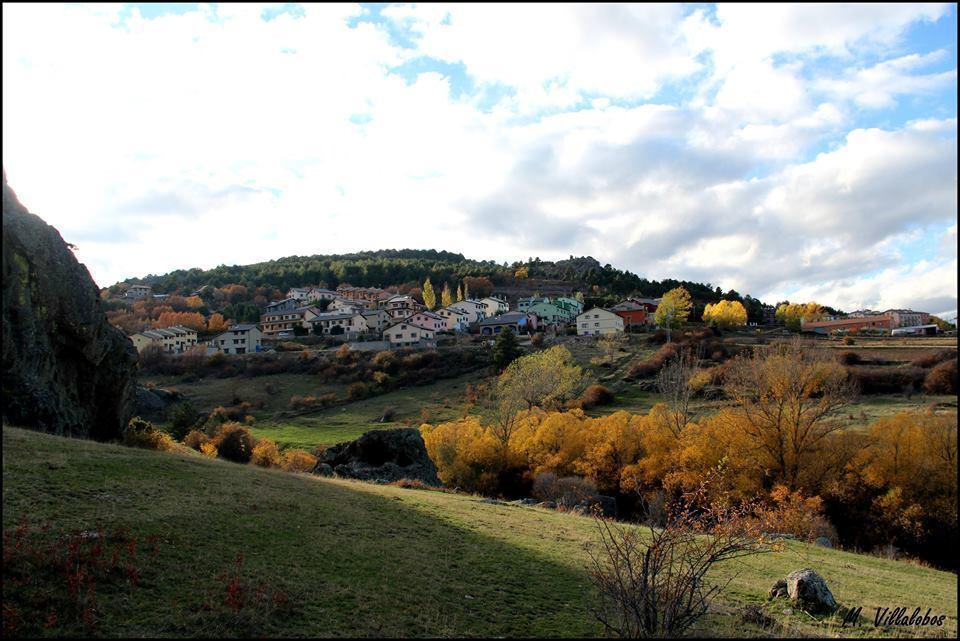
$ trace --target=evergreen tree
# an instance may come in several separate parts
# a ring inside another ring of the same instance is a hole
[[[423,300],[428,310],[433,310],[436,305],[436,297],[429,276],[423,284],[422,293]]]
[[[506,329],[496,339],[493,349],[493,365],[498,372],[502,371],[521,354],[514,332],[510,329]]]
[[[448,283],[445,282],[441,294],[441,306],[445,308],[449,306],[453,302],[452,297],[451,291]]]

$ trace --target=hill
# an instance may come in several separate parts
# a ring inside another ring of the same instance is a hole
[[[124,286],[135,283],[148,284],[158,293],[187,295],[204,287],[220,288],[229,285],[241,285],[251,292],[258,289],[270,288],[285,292],[289,288],[323,283],[331,289],[342,283],[366,287],[411,286],[418,287],[429,277],[438,293],[444,283],[449,283],[453,292],[463,278],[488,279],[494,290],[514,297],[528,295],[538,291],[545,294],[565,294],[579,290],[599,304],[629,295],[657,297],[682,284],[690,293],[698,308],[724,298],[743,301],[752,320],[762,320],[762,303],[757,299],[731,291],[725,293],[712,285],[672,279],[651,280],[600,262],[592,257],[573,257],[557,261],[544,261],[533,257],[510,264],[469,259],[458,253],[434,250],[391,249],[334,255],[292,256],[250,265],[222,265],[209,270],[183,269],[164,274],[128,279],[107,289],[110,294],[117,294]],[[517,278],[517,270],[526,267],[525,277]]]
[[[476,497],[303,476],[185,455],[164,454],[64,438],[3,427],[3,507],[5,570],[13,530],[24,520],[33,529],[49,525],[48,540],[69,532],[107,530],[130,528],[123,540],[140,542],[137,583],[116,579],[97,588],[95,633],[110,636],[264,635],[269,636],[578,636],[599,634],[587,608],[592,591],[584,569],[588,559],[583,546],[595,538],[594,524],[586,518],[533,508],[488,503]],[[957,587],[955,575],[897,562],[793,543],[783,551],[734,563],[722,571],[737,574],[698,632],[717,635],[762,635],[764,630],[741,620],[737,609],[747,603],[759,604],[778,624],[765,634],[796,635],[957,634]],[[768,604],[763,597],[774,580],[799,567],[813,567],[824,575],[840,604],[863,606],[865,621],[856,631],[798,613],[783,614],[783,605]],[[873,607],[927,607],[949,616],[945,628],[901,631],[872,628]],[[285,594],[269,607],[241,588],[260,584],[265,595]],[[5,625],[10,583],[4,578]],[[79,630],[55,628],[59,635]]]

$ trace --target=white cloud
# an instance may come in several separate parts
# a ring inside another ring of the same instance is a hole
[[[956,69],[936,73],[922,74],[913,74],[912,72],[944,58],[946,53],[943,49],[926,55],[912,54],[881,62],[867,68],[858,69],[847,72],[842,79],[823,79],[817,83],[817,88],[840,99],[852,100],[859,106],[873,109],[891,107],[895,105],[897,96],[906,95],[928,95],[942,90],[956,83],[957,74]]]
[[[956,281],[946,274],[956,262],[956,115],[919,109],[905,125],[863,128],[855,106],[885,109],[904,96],[938,96],[956,75],[924,72],[942,56],[901,50],[906,28],[945,15],[946,5],[719,6],[714,17],[676,5],[450,6],[389,6],[381,12],[414,35],[414,49],[396,46],[384,26],[348,20],[371,12],[355,5],[307,5],[301,18],[284,13],[264,22],[261,6],[222,6],[146,20],[136,12],[118,29],[118,7],[3,5],[3,155],[8,178],[24,203],[80,245],[80,255],[100,282],[171,269],[390,247],[432,247],[500,261],[535,255],[550,259],[585,253],[652,278],[689,278],[765,297],[814,297],[828,305],[884,300],[956,307]],[[483,90],[454,99],[450,79],[434,71],[404,78],[388,70],[421,56],[461,64]],[[920,225],[951,229],[954,248],[915,264],[900,254],[895,241]],[[510,87],[490,110],[477,108],[484,91]],[[840,73],[818,74],[818,59],[843,60]]]

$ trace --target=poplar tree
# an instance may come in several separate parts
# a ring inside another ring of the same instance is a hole
[[[422,292],[423,300],[428,310],[433,310],[436,305],[436,297],[429,276],[423,284]]]
[[[445,282],[441,294],[441,306],[445,308],[452,304],[452,296],[449,284]]]
[[[456,302],[460,302],[460,301],[464,300],[463,293],[460,284],[458,283],[457,287],[456,298]]]

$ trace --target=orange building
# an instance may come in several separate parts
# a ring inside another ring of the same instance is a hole
[[[647,321],[647,311],[643,309],[625,310],[620,310],[612,309],[613,312],[624,319],[624,323],[625,327],[645,325]]]

